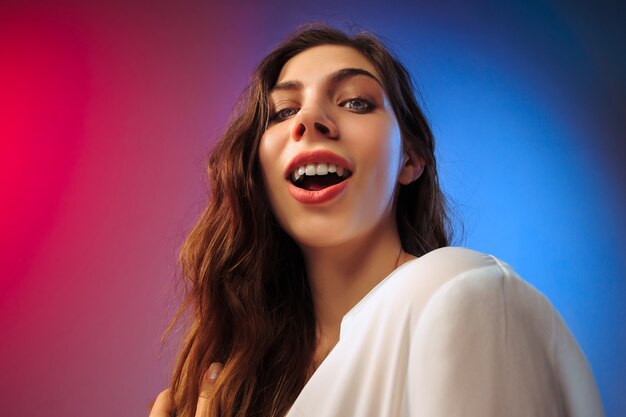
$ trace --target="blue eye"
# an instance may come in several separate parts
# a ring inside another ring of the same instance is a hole
[[[352,98],[341,103],[342,107],[347,108],[356,112],[366,112],[375,108],[375,104],[368,100],[361,98]]]
[[[296,114],[298,110],[295,108],[284,108],[273,113],[270,118],[270,121],[281,121],[287,118]]]

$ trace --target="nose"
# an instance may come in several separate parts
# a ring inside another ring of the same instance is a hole
[[[315,137],[319,136],[330,139],[338,139],[338,129],[335,123],[323,113],[322,109],[305,108],[301,108],[293,119],[294,124],[291,133],[291,137],[297,141],[304,139],[304,135]]]

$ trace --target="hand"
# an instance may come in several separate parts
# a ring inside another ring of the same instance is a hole
[[[212,409],[211,408],[210,399],[210,395],[216,379],[223,367],[219,362],[213,362],[203,377],[199,390],[198,400],[196,410],[195,417],[204,417],[215,414],[217,410],[214,405]],[[170,392],[169,388],[160,393],[157,397],[150,413],[149,417],[172,417],[171,412],[171,407],[169,398]],[[208,413],[210,409],[212,414]]]

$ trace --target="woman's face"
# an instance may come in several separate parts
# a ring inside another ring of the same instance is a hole
[[[409,183],[404,162],[401,137],[397,121],[380,81],[380,75],[372,64],[358,51],[350,47],[334,45],[323,45],[308,49],[291,58],[284,66],[270,95],[273,117],[260,142],[259,156],[264,182],[273,211],[283,229],[300,245],[306,247],[332,247],[381,232],[379,227],[395,227],[394,196],[398,181]]]

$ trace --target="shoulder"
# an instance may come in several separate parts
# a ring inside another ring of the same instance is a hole
[[[515,272],[510,266],[491,255],[460,247],[443,247],[430,252],[403,265],[403,269],[398,270],[398,274],[405,277],[397,281],[405,280],[405,285],[411,285],[419,281],[427,283],[437,289],[446,285],[452,284],[461,279],[483,279],[490,281]]]
[[[428,308],[433,309],[439,308],[462,312],[478,310],[486,313],[499,311],[508,316],[512,314],[536,314],[552,312],[552,306],[545,296],[529,283],[520,277],[512,266],[494,256],[460,248],[455,249],[448,257],[455,265],[457,269],[451,274],[447,275],[447,279],[431,297]]]
[[[412,295],[407,299],[411,310],[411,325],[406,328],[409,335],[408,381],[413,391],[409,406],[428,415],[465,415],[469,416],[526,415],[545,416],[566,415],[565,410],[577,410],[576,415],[602,415],[602,409],[590,369],[582,352],[558,313],[544,295],[520,277],[511,266],[492,256],[460,248],[444,248],[427,255],[424,263],[432,277],[421,277],[417,261],[406,270],[404,290]],[[431,282],[428,297],[421,296],[422,288],[415,283],[421,280]]]
[[[484,327],[485,323],[512,320],[523,320],[546,332],[546,319],[553,314],[553,307],[544,295],[518,275],[510,265],[491,255],[459,247],[444,247],[431,252],[406,264],[399,270],[394,290],[396,296],[404,298],[413,310],[414,322],[428,320],[457,317],[464,317],[463,326],[472,325],[471,317],[475,319],[474,324]]]

